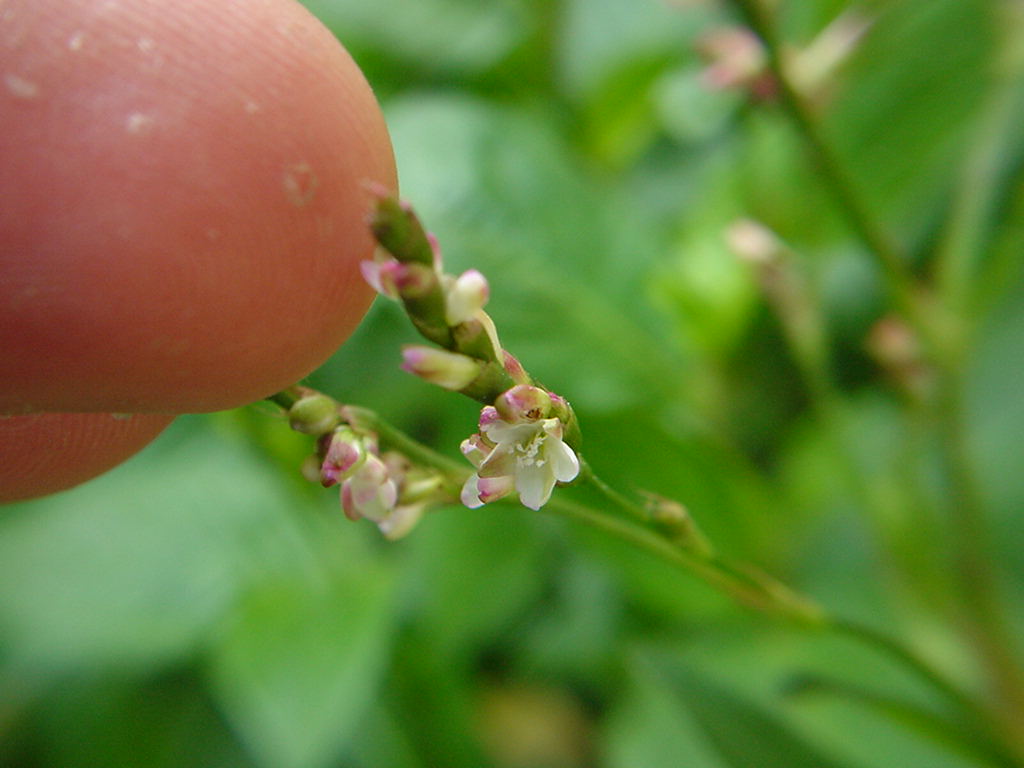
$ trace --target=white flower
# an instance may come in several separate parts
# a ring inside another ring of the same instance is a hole
[[[446,319],[451,327],[467,321],[477,316],[478,311],[485,307],[489,294],[489,285],[484,275],[477,270],[471,269],[457,277],[442,275],[442,283],[445,287]]]
[[[563,426],[560,420],[551,418],[510,422],[502,419],[494,407],[486,406],[481,413],[480,432],[462,443],[463,453],[478,469],[464,484],[461,498],[466,507],[475,508],[515,491],[523,505],[537,511],[548,501],[556,482],[570,482],[579,474],[579,461],[575,453],[563,440]]]

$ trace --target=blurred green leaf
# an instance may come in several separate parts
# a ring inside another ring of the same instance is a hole
[[[512,623],[538,596],[544,585],[543,537],[526,511],[507,508],[467,509],[435,511],[417,531],[417,536],[410,541],[412,562],[406,587],[408,598],[416,608],[418,626],[428,638],[432,653],[454,668],[472,662],[471,649],[501,640]]]
[[[608,715],[603,728],[604,743],[608,768],[633,768],[638,765],[647,768],[725,768],[728,764],[722,761],[689,711],[674,693],[665,679],[648,664],[630,663],[627,689],[617,700],[615,707]]]
[[[216,440],[194,419],[184,419],[141,455],[102,478],[64,494],[6,508],[0,519],[0,640],[14,664],[53,671],[77,666],[150,667],[178,659],[195,649],[247,576],[241,565],[243,533],[271,524],[288,514],[292,504],[282,485],[248,449]]]
[[[946,187],[952,180],[964,151],[965,130],[989,80],[987,68],[993,49],[994,4],[983,0],[901,0],[884,4],[864,42],[859,45],[847,71],[843,93],[825,114],[834,140],[853,169],[859,185],[878,214],[895,229],[910,234],[927,222]]]
[[[332,583],[273,581],[248,593],[220,632],[210,654],[210,676],[214,694],[256,763],[271,768],[314,768],[332,765],[370,710],[387,659],[390,629],[392,579],[386,570],[380,569],[361,574],[345,574]]]
[[[568,0],[564,4],[563,29],[560,38],[560,54],[565,89],[576,98],[599,93],[618,69],[635,61],[670,54],[683,55],[695,35],[715,18],[714,10],[695,3],[689,7],[674,8],[668,3],[648,2],[637,3],[633,0]]]
[[[704,676],[666,657],[648,653],[642,656],[642,663],[649,665],[653,673],[662,676],[699,725],[708,741],[714,746],[724,764],[736,768],[805,768],[839,768],[843,765],[800,735],[777,714],[767,711],[735,694]]]
[[[130,768],[136,766],[151,768],[246,768],[251,765],[240,746],[224,728],[219,714],[203,692],[196,675],[178,670],[143,682],[109,675],[62,680],[58,695],[46,698],[29,737],[46,745],[43,762],[22,760],[12,755],[8,763],[0,746],[0,764],[11,765],[52,766],[56,768]]]
[[[370,3],[359,0],[302,0],[304,4],[326,24],[346,44],[357,48],[385,52],[387,56],[414,63],[424,71],[478,71],[492,65],[512,48],[525,33],[524,15],[519,4],[514,2],[480,3],[469,0],[380,0]]]
[[[975,348],[969,374],[969,407],[972,446],[975,450],[977,473],[993,519],[994,529],[992,540],[1000,555],[1000,561],[1012,567],[1016,577],[1008,606],[1015,605],[1020,593],[1019,585],[1024,576],[1024,528],[1021,524],[1021,510],[1024,506],[1024,475],[1021,471],[1021,445],[1024,426],[1024,340],[1024,281],[1014,281],[1015,288],[985,322],[983,336]]]

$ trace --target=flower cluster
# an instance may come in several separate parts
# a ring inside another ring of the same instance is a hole
[[[415,466],[402,454],[392,451],[381,453],[374,434],[358,432],[349,425],[343,425],[320,438],[315,463],[310,472],[310,479],[319,480],[324,487],[340,485],[341,504],[346,516],[353,521],[365,518],[373,521],[388,539],[399,539],[412,529],[429,506],[446,500],[443,476],[431,470]]]
[[[412,345],[403,350],[403,368],[429,382],[470,396],[483,404],[478,433],[463,442],[462,451],[476,469],[463,486],[461,498],[465,505],[474,508],[516,492],[524,505],[537,510],[547,502],[556,483],[575,480],[581,464],[572,446],[578,442],[578,429],[573,412],[565,400],[537,385],[516,359],[501,348],[493,322],[484,309],[490,291],[483,274],[473,269],[456,276],[445,273],[438,242],[427,233],[409,207],[386,195],[380,197],[371,226],[381,247],[372,261],[362,262],[363,277],[382,295],[400,301],[419,332],[436,346]]]

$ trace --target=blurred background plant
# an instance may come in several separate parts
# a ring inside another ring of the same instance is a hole
[[[403,192],[438,236],[453,272],[476,266],[492,280],[491,312],[506,344],[547,385],[571,398],[584,428],[586,457],[609,481],[684,501],[721,552],[781,577],[837,613],[897,638],[983,706],[982,725],[951,710],[949,700],[896,659],[840,633],[810,632],[763,619],[648,554],[585,526],[508,505],[435,510],[403,541],[385,543],[372,525],[347,523],[333,494],[306,484],[297,470],[310,447],[269,405],[181,419],[148,451],[104,478],[55,497],[7,507],[0,518],[0,764],[33,766],[475,767],[719,768],[1024,765],[1020,603],[1024,590],[1024,396],[1024,184],[1024,12],[1019,0],[816,0],[805,2],[606,0],[309,0],[308,4],[350,49],[381,97],[396,146]],[[399,346],[416,338],[396,306],[378,301],[355,337],[309,380],[339,400],[373,408],[422,441],[458,458],[458,442],[476,428],[477,407],[399,371]]]

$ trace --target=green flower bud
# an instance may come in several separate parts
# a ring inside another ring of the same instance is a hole
[[[314,435],[324,434],[334,429],[340,422],[337,402],[324,394],[314,394],[302,397],[289,409],[288,414],[291,428],[302,433]]]

